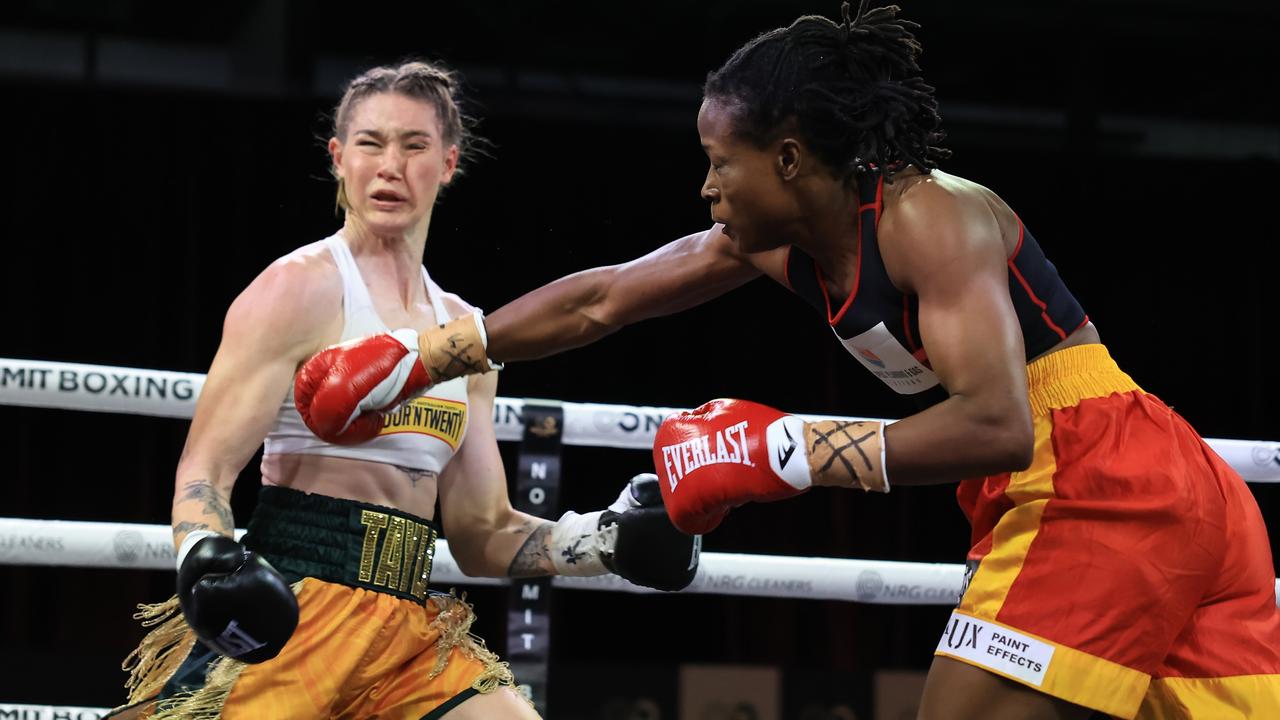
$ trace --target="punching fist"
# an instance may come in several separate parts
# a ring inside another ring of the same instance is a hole
[[[210,533],[196,541],[182,559],[178,570],[177,595],[186,621],[204,643],[221,654],[249,663],[259,663],[275,657],[283,648],[297,626],[299,615],[297,600],[288,583],[267,561],[229,537]]]
[[[701,547],[701,536],[690,536],[679,531],[671,522],[665,510],[657,476],[651,473],[643,473],[632,478],[617,500],[600,515],[599,527],[606,528],[616,525],[617,535],[612,552],[602,554],[602,561],[610,571],[636,584],[666,591],[682,590],[691,583],[696,573]]]
[[[432,384],[430,376],[419,361],[418,334],[414,330],[406,328],[354,340],[327,348],[306,362],[296,376],[294,393],[296,409],[310,430],[326,442],[344,444],[364,442],[376,436],[383,426],[382,411],[389,410]]]
[[[674,414],[665,419],[655,435],[653,455],[666,508],[675,526],[686,533],[706,533],[716,528],[729,510],[747,502],[768,502],[797,495],[812,486],[809,471],[805,461],[803,419],[749,401],[733,400],[714,400],[694,410]]]
[[[713,400],[692,411],[677,413],[666,418],[655,435],[653,454],[667,511],[676,527],[689,534],[710,532],[731,509],[746,503],[775,501],[800,494],[815,484],[888,492],[889,487],[884,468],[884,423],[877,421],[851,420],[826,420],[811,422],[747,400]]]
[[[569,576],[593,576],[612,572],[635,584],[665,591],[681,590],[689,585],[695,577],[700,555],[701,537],[682,534],[672,525],[664,509],[656,475],[645,473],[632,478],[616,501],[605,510],[584,514],[566,512],[551,530],[550,553],[558,574]]]
[[[304,364],[295,378],[294,397],[299,414],[312,432],[325,441],[338,444],[353,444],[367,441],[378,435],[383,423],[382,414],[433,385],[465,375],[487,372],[495,367],[486,356],[487,338],[481,316],[477,310],[420,333],[407,328],[346,342],[323,350]]]

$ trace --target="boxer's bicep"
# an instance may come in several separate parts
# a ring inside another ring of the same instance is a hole
[[[199,396],[178,472],[178,485],[201,479],[218,488],[229,488],[238,473],[261,444],[291,386],[292,378],[299,364],[324,343],[332,325],[341,321],[341,286],[328,281],[317,268],[279,262],[266,270],[233,302],[225,317],[222,339]]]

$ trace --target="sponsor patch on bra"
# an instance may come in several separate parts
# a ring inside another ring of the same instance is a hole
[[[922,364],[892,335],[883,322],[858,335],[848,339],[837,338],[850,354],[872,373],[899,394],[917,394],[940,384],[938,377],[928,368]]]
[[[466,426],[467,414],[467,403],[425,396],[411,399],[392,412],[386,413],[384,417],[384,426],[378,435],[389,435],[401,433],[414,433],[434,437],[444,442],[453,450],[457,449]]]

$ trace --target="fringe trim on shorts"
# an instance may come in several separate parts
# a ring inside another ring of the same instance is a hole
[[[145,627],[156,626],[126,659],[123,666],[131,675],[125,686],[129,692],[129,705],[152,698],[158,694],[187,657],[197,639],[181,613],[177,596],[162,603],[138,606],[139,610],[134,616]],[[213,720],[221,716],[223,707],[234,685],[247,663],[226,657],[220,657],[209,665],[205,683],[197,689],[179,693],[158,703],[150,720]],[[291,585],[295,595],[300,592],[303,580]]]
[[[227,657],[220,657],[210,665],[204,685],[198,689],[179,693],[159,703],[151,720],[214,720],[220,717],[227,698],[240,674],[249,664]]]
[[[430,626],[440,633],[436,648],[436,664],[427,679],[433,679],[445,670],[451,650],[457,648],[468,657],[482,662],[485,668],[472,684],[472,688],[483,694],[489,694],[504,686],[515,686],[515,680],[508,663],[500,660],[497,655],[488,649],[483,639],[471,634],[470,629],[476,618],[471,605],[467,603],[465,593],[459,598],[452,589],[449,595],[433,595],[427,600],[434,606],[438,613]]]
[[[178,599],[174,596],[168,600],[157,604],[137,604],[138,612],[132,616],[144,627],[158,626],[146,635],[137,648],[128,655],[122,665],[122,669],[131,674],[125,684],[129,705],[154,697],[161,691],[164,685],[186,658],[195,642],[195,638],[180,611]]]

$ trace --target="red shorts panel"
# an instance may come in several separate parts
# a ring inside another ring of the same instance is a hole
[[[1179,702],[1205,716],[1233,717],[1222,708],[1274,708],[1280,718],[1280,610],[1276,608],[1275,575],[1265,524],[1246,484],[1203,441],[1185,421],[1154,396],[1144,393],[1116,368],[1100,346],[1085,346],[1093,357],[1071,359],[1075,367],[1032,380],[1036,444],[1033,465],[1025,471],[962,483],[957,495],[974,528],[970,562],[978,563],[955,616],[961,624],[973,620],[971,632],[1004,638],[1004,646],[989,649],[999,657],[1024,648],[1039,659],[1054,655],[1044,672],[1025,682],[1072,702],[1123,716],[1181,717],[1173,708]],[[948,652],[942,643],[938,652],[1021,679],[988,658]],[[1202,703],[1233,696],[1221,706]]]

